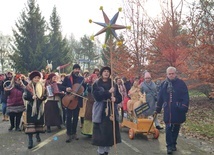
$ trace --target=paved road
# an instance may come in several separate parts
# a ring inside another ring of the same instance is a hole
[[[65,128],[59,130],[53,126],[52,133],[45,133],[41,135],[42,143],[37,144],[35,137],[34,140],[34,148],[30,150],[27,149],[27,135],[22,132],[13,131],[8,133],[9,122],[0,122],[0,155],[59,155],[63,154],[78,155],[97,155],[96,151],[97,147],[92,145],[91,144],[91,139],[85,136],[80,134],[80,130],[78,127],[78,134],[80,138],[79,140],[74,140],[70,143],[65,143]],[[123,128],[121,132],[122,139],[122,143],[118,144],[115,150],[114,146],[111,150],[110,155],[116,155],[114,154],[121,155],[165,155],[166,153],[165,143],[164,136],[165,138],[164,131],[161,131],[159,139],[149,139],[145,136],[141,135],[137,135],[133,141],[128,138],[128,128]],[[208,153],[202,151],[200,147],[193,145],[191,140],[179,137],[179,141],[178,150],[172,154],[177,155],[207,155]]]

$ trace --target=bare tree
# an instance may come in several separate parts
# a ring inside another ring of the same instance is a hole
[[[11,63],[12,63],[9,57],[9,55],[13,54],[12,53],[12,49],[11,51],[10,44],[11,40],[10,36],[5,36],[2,34],[0,34],[0,57],[1,71],[2,73],[6,71],[7,70],[11,70]]]

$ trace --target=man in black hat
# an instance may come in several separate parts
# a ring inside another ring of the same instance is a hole
[[[66,121],[66,125],[67,133],[66,131],[67,136],[66,141],[67,143],[71,142],[71,139],[79,140],[78,139],[76,132],[78,122],[79,112],[79,111],[83,104],[83,101],[81,97],[75,96],[78,97],[78,104],[75,109],[72,109],[66,108],[66,114],[67,116]],[[74,84],[78,83],[83,86],[84,86],[84,78],[79,74],[81,69],[80,68],[79,64],[74,64],[73,66],[73,70],[70,75],[66,76],[62,84],[62,85],[66,87],[66,92],[69,93],[71,92],[76,93],[73,87]],[[72,102],[71,103],[72,105]]]

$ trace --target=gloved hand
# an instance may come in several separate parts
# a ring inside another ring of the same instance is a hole
[[[155,111],[154,110],[153,115],[157,115],[158,113],[159,112]]]

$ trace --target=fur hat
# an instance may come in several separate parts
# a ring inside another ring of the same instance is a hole
[[[73,66],[73,70],[76,69],[81,69],[79,64],[74,64]]]
[[[107,66],[104,66],[100,71],[100,75],[101,77],[104,70],[108,70],[110,73],[111,75],[111,68]]]
[[[93,72],[94,74],[97,70],[98,72],[101,71],[97,68],[95,68]]]
[[[29,78],[31,81],[34,77],[39,76],[41,79],[41,73],[38,71],[33,71],[29,74]]]
[[[57,75],[55,73],[51,73],[50,75],[49,73],[47,80],[50,80],[55,76]]]

